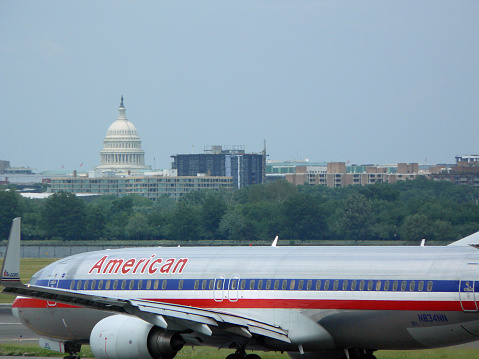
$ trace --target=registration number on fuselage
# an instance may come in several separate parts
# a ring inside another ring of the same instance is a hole
[[[448,322],[447,316],[444,314],[418,314],[418,318],[420,323],[424,323],[439,322],[441,323]]]

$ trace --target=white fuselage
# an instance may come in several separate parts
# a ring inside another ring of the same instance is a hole
[[[305,350],[328,350],[348,348],[407,349],[439,347],[473,341],[479,336],[478,291],[479,250],[471,247],[234,247],[166,248],[165,247],[111,250],[80,254],[57,261],[34,275],[29,284],[52,287],[117,298],[138,299],[218,310],[258,319],[276,325],[289,333],[293,344],[264,341],[261,345],[274,350],[294,350],[294,337],[300,337]],[[46,337],[87,342],[94,325],[110,313],[31,298],[19,297],[12,306],[23,322]],[[301,327],[306,320],[319,324],[330,336],[312,330],[310,334],[302,332]],[[203,337],[204,345],[217,345],[223,339],[212,337]]]

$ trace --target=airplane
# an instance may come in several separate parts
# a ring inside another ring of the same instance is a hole
[[[434,348],[471,342],[479,339],[479,232],[446,246],[401,246],[337,246],[281,247],[275,240],[272,246],[226,247],[171,247],[129,248],[82,253],[58,260],[36,273],[26,285],[20,282],[20,218],[15,218],[12,225],[2,270],[0,285],[5,287],[3,292],[19,295],[12,305],[13,314],[41,336],[40,346],[67,353],[66,359],[76,359],[82,344],[89,344],[96,359],[172,359],[185,346],[209,346],[236,350],[226,359],[259,359],[258,351],[286,352],[293,359],[374,359],[376,350],[400,350]]]

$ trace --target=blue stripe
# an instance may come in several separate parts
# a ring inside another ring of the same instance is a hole
[[[303,279],[241,279],[236,283],[236,287],[240,286],[239,290],[259,290],[259,284],[262,280],[262,290],[310,291],[357,291],[418,292],[458,292],[459,286],[459,281],[455,280],[435,280],[431,281],[423,280],[368,280],[323,279],[319,280]],[[99,283],[102,282],[102,286],[101,290],[106,290],[106,283],[110,280],[110,288],[107,290],[130,290],[130,284],[133,290],[179,290],[180,282],[182,282],[182,290],[210,290],[210,281],[216,279],[213,278],[209,279],[92,279],[83,279],[79,280],[62,279],[58,280],[58,288],[65,289],[71,289],[72,281],[74,284],[73,290],[92,290],[92,283],[95,282],[93,290],[99,290]],[[39,286],[43,286],[48,287],[51,281],[49,280],[38,279],[35,284]],[[231,279],[224,279],[224,289],[229,288]],[[423,281],[423,288],[419,291],[419,283]],[[432,289],[428,291],[428,283],[432,283]],[[465,282],[461,286],[461,291],[465,291]],[[394,282],[397,282],[397,289],[393,290]],[[385,287],[386,282],[390,282],[387,291]],[[303,281],[302,289],[299,289],[300,281]],[[203,281],[206,280],[206,287],[203,289]],[[311,281],[311,288],[308,290],[308,282]],[[361,282],[364,282],[364,288],[360,288]],[[278,286],[275,290],[275,282],[278,281]],[[113,288],[115,280],[117,284],[116,288]],[[163,281],[166,281],[166,287],[163,287]],[[252,281],[254,281],[254,287],[250,287]],[[267,282],[270,281],[270,285],[267,290]],[[352,287],[354,280],[356,283],[355,288]],[[476,292],[479,291],[479,286],[476,285]],[[148,280],[151,288],[147,289]],[[55,288],[57,283],[55,280],[53,285]],[[283,281],[285,281],[285,289],[283,289]],[[77,288],[79,282],[81,283],[81,287]],[[89,283],[85,289],[85,282]]]

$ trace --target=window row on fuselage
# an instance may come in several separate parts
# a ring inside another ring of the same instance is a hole
[[[144,280],[140,279],[88,280],[60,280],[58,287],[73,290],[277,290],[300,291],[389,291],[416,292],[433,291],[435,281],[411,280],[364,280],[332,279],[318,280],[288,279],[240,279],[236,277],[229,278],[220,277],[215,279],[182,279]],[[437,291],[457,291],[457,282],[451,281],[437,281],[440,288],[436,288]],[[48,281],[40,281],[39,285],[49,286]]]

